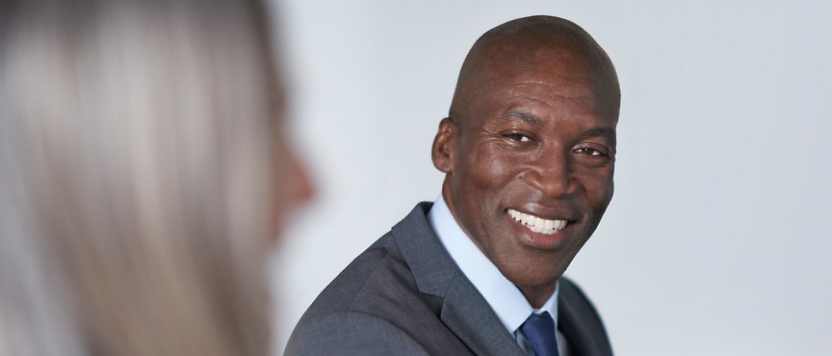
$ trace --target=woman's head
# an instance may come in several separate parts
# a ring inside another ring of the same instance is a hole
[[[265,354],[268,346],[269,320],[263,265],[280,208],[307,196],[309,188],[284,139],[282,129],[284,95],[281,80],[274,69],[263,8],[254,1],[212,0],[82,0],[74,1],[24,1],[0,4],[0,57],[0,334],[0,345],[14,354],[245,355]]]

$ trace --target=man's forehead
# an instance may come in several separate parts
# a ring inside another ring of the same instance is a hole
[[[540,99],[552,102],[562,102],[568,106],[570,102],[578,105],[590,107],[598,113],[613,114],[617,117],[619,94],[613,78],[595,68],[587,56],[572,48],[551,46],[534,49],[527,49],[508,58],[492,62],[492,70],[486,72],[482,88],[487,90],[480,95],[510,95],[522,92],[532,93]]]
[[[520,92],[533,93],[543,99],[544,95],[557,102],[557,95],[567,98],[600,113],[609,114],[617,122],[619,95],[616,72],[605,53],[583,29],[567,20],[545,16],[539,16],[511,21],[495,28],[483,35],[474,46],[463,65],[450,114],[464,117],[489,105],[486,101],[492,100],[497,96],[511,95]]]
[[[545,41],[531,40],[522,36],[521,39],[508,38],[492,44],[492,48],[483,53],[481,74],[488,76],[510,76],[515,77],[525,75],[537,76],[546,73],[547,80],[552,81],[599,80],[598,70],[592,66],[592,61],[584,51],[570,44],[553,41]]]
[[[513,107],[520,103],[541,105],[550,109],[567,108],[604,116],[611,115],[617,116],[614,93],[606,90],[598,78],[592,77],[590,73],[583,73],[578,69],[571,71],[567,68],[560,68],[549,66],[523,66],[519,67],[504,68],[491,72],[479,84],[477,89],[471,93],[470,102],[474,111],[491,110],[494,106]]]

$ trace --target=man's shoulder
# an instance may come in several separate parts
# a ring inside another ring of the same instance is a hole
[[[387,308],[401,308],[402,300],[421,298],[411,262],[420,258],[412,254],[413,246],[430,245],[431,233],[423,230],[428,227],[425,216],[431,206],[421,202],[411,213],[354,259],[321,293],[306,312],[304,317],[344,311],[357,311],[372,314],[390,315]],[[406,246],[401,246],[399,242],[403,242]],[[414,261],[418,264],[425,261]]]
[[[305,319],[319,315],[350,311],[354,311],[372,314],[379,312],[386,304],[384,299],[376,300],[381,296],[392,292],[401,297],[412,294],[417,293],[415,281],[395,242],[392,233],[388,232],[352,261],[321,293],[304,315]]]
[[[402,250],[412,251],[414,244],[420,246],[432,244],[428,240],[435,237],[424,232],[426,221],[413,222],[420,213],[422,221],[429,206],[423,204],[416,207],[411,214],[357,257],[327,286],[304,314],[293,332],[286,350],[286,355],[351,354],[403,354],[408,355],[441,354],[441,348],[453,350],[453,354],[468,354],[467,349],[441,321],[439,316],[443,299],[429,293],[421,293],[413,270],[408,258],[418,263],[426,263],[418,256],[409,255]],[[406,239],[404,247],[398,241]]]
[[[354,354],[368,355],[379,354],[427,355],[425,349],[398,324],[403,318],[399,317],[403,305],[424,304],[419,298],[414,281],[399,253],[392,235],[388,233],[378,240],[349,264],[322,292],[302,317],[295,329],[286,348],[285,355],[315,355],[332,354],[347,355]]]

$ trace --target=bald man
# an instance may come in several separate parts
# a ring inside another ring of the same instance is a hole
[[[579,288],[561,276],[597,226],[612,197],[616,134],[620,97],[617,75],[609,58],[591,36],[574,23],[556,17],[536,16],[510,21],[487,32],[474,45],[463,64],[448,118],[442,120],[432,148],[433,165],[446,174],[440,195],[434,203],[421,203],[403,220],[351,263],[320,295],[299,322],[286,349],[286,355],[548,355],[568,356],[613,355],[606,333],[597,312]]]

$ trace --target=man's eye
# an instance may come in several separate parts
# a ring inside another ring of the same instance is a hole
[[[591,148],[587,147],[579,148],[579,152],[587,155],[596,156],[600,156],[604,155],[604,153],[598,150]]]
[[[515,141],[522,142],[530,142],[531,140],[529,137],[522,134],[513,133],[515,134],[511,134],[507,135],[509,138]]]

